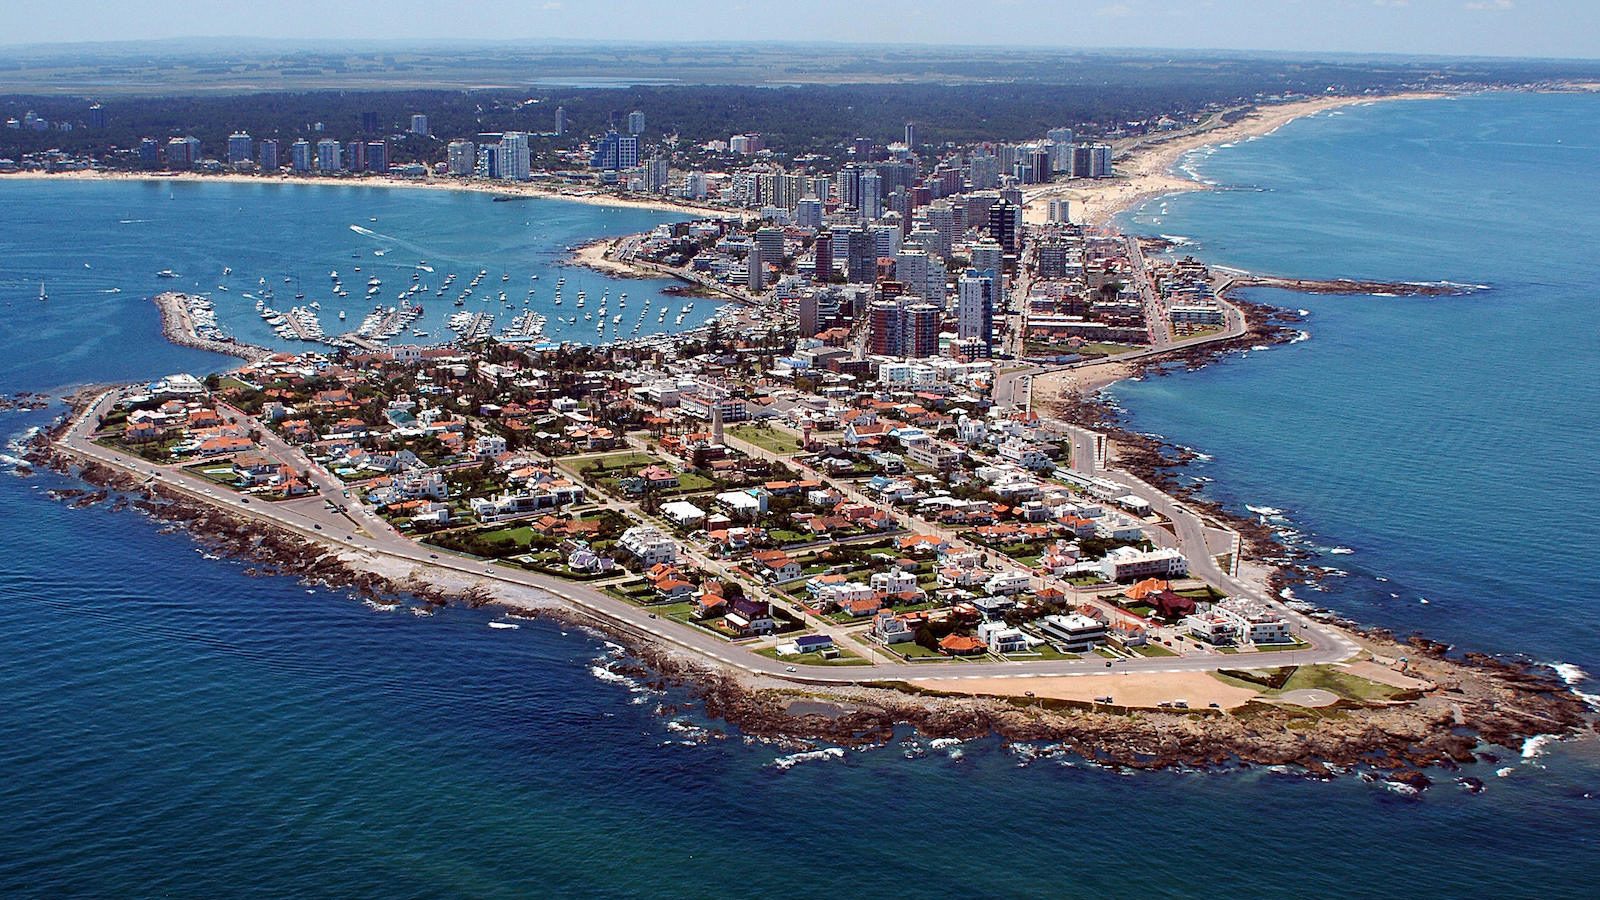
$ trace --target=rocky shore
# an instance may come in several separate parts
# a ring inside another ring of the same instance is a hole
[[[212,551],[252,562],[251,574],[284,574],[353,593],[375,604],[392,605],[411,597],[424,604],[503,605],[521,615],[535,615],[595,628],[629,649],[629,660],[613,666],[657,686],[685,686],[710,716],[726,721],[748,737],[806,747],[821,742],[854,746],[887,744],[908,727],[930,738],[979,738],[993,735],[1013,742],[1047,743],[1097,763],[1134,768],[1227,768],[1248,765],[1291,765],[1318,777],[1356,766],[1419,790],[1430,781],[1423,768],[1456,766],[1485,758],[1485,744],[1514,750],[1536,734],[1572,735],[1589,729],[1589,708],[1549,670],[1470,653],[1452,658],[1444,646],[1417,637],[1403,644],[1381,631],[1359,636],[1373,653],[1414,659],[1413,676],[1433,683],[1434,689],[1384,702],[1348,702],[1314,709],[1256,700],[1233,710],[1132,710],[1045,699],[938,693],[907,684],[813,687],[729,671],[556,604],[538,608],[509,603],[487,582],[443,584],[430,572],[384,573],[330,547],[135,481],[118,470],[79,461],[56,448],[46,434],[27,450],[30,462],[78,477],[91,488],[54,491],[57,500],[82,506],[109,501],[185,531]]]

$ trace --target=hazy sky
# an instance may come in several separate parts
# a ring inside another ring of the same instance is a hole
[[[590,0],[386,0],[355,3],[344,0],[274,0],[245,3],[196,3],[192,1],[48,0],[7,14],[0,43],[87,41],[239,35],[267,38],[401,39],[786,40],[952,44],[1021,42],[1074,47],[1147,47],[1523,56],[1600,57],[1600,0],[613,0],[607,3]]]

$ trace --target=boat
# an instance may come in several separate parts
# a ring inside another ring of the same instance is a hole
[[[233,270],[229,267],[225,266],[222,272],[223,276],[228,276],[232,274]]]
[[[338,314],[338,319],[342,321],[346,319],[346,312],[342,310]]]
[[[39,292],[39,300],[42,301],[48,300],[48,295],[45,286],[45,281],[41,280]]]
[[[171,269],[164,269],[157,272],[156,274],[157,278],[174,279],[180,276]]]

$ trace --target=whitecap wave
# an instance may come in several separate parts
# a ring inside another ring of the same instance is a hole
[[[780,770],[786,770],[802,763],[835,759],[842,759],[845,755],[845,750],[837,747],[811,751],[805,751],[791,754],[774,759],[771,766]]]
[[[1292,338],[1287,342],[1290,344],[1295,344],[1303,342],[1311,338],[1310,332],[1303,330],[1298,330]]]
[[[1541,734],[1525,739],[1521,751],[1521,756],[1524,761],[1534,761],[1544,755],[1548,747],[1558,740],[1557,736],[1548,734]]]

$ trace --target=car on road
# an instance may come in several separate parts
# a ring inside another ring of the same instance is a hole
[[[314,523],[313,525],[314,529],[319,530],[323,529],[320,523]]]
[[[430,559],[437,559],[439,558],[438,554],[434,553],[430,553],[429,556]]]
[[[786,672],[791,673],[797,672],[795,666],[788,666],[785,670]]]

